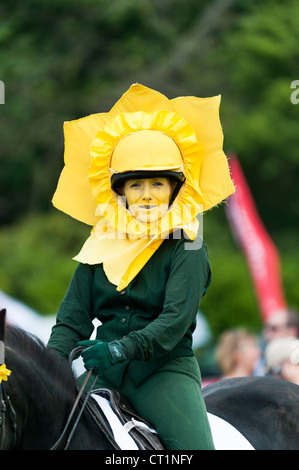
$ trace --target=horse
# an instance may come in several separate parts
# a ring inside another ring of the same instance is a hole
[[[250,444],[252,449],[259,450],[299,450],[299,386],[281,379],[269,376],[256,376],[254,377],[245,377],[224,379],[204,387],[202,391],[208,414],[219,418],[239,432]],[[219,442],[218,449],[233,448],[229,442],[227,447],[222,447],[223,443]],[[229,427],[227,436],[220,436],[219,440],[229,437]],[[210,419],[211,428],[213,433],[212,423]],[[213,440],[217,449],[217,442]]]
[[[10,325],[5,325],[5,365],[11,372],[7,382],[2,381],[0,388],[1,409],[0,414],[0,450],[50,450],[58,440],[67,421],[78,394],[75,376],[71,364],[46,347],[42,341],[20,328]],[[82,415],[69,444],[69,450],[111,450],[115,449],[104,433],[103,433],[87,411]],[[66,443],[65,439],[59,448],[63,448]],[[77,417],[77,413],[73,417],[73,423]]]
[[[78,396],[76,378],[70,363],[45,346],[37,337],[11,325],[6,325],[4,342],[4,329],[0,311],[0,357],[2,347],[5,343],[5,365],[12,372],[6,381],[0,382],[0,449],[21,450],[37,450],[66,449],[66,443],[69,450],[115,450],[114,445],[85,408],[78,422],[78,409],[70,422],[70,428],[77,423],[71,440],[67,434],[64,439],[60,440]],[[228,425],[249,441],[253,449],[299,449],[299,387],[293,384],[268,377],[255,377],[223,380],[203,388],[203,394],[209,416],[215,417]],[[212,435],[215,432],[212,426]]]

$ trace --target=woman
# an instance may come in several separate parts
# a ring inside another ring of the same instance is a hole
[[[218,364],[222,373],[223,378],[231,378],[236,377],[253,376],[256,365],[261,356],[261,351],[256,336],[243,328],[235,329],[226,331],[220,336],[216,351],[216,355]]]
[[[229,174],[226,158],[222,151],[222,135],[218,115],[219,100],[191,98],[175,103],[162,95],[141,85],[133,85],[108,114],[93,115],[65,126],[66,145],[65,164],[53,202],[60,209],[83,221],[95,225],[89,238],[75,259],[80,261],[58,313],[48,345],[66,358],[77,343],[88,347],[82,354],[86,368],[100,375],[96,386],[116,389],[129,399],[139,414],[155,426],[166,449],[214,449],[213,443],[201,390],[200,371],[192,350],[192,334],[199,303],[209,284],[211,275],[206,246],[197,238],[198,226],[196,215],[220,202],[234,190]],[[97,340],[89,340],[93,327],[93,318],[98,318],[103,323],[97,330]],[[199,128],[196,133],[191,123]]]

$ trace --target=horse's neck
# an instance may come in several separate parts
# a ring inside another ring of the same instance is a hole
[[[19,443],[20,448],[27,449],[50,449],[57,439],[63,428],[75,398],[75,390],[69,391],[62,388],[48,378],[35,376],[31,378],[29,373],[27,381],[31,380],[30,385],[27,390],[23,387],[24,393],[19,393],[17,397],[19,414],[17,412],[18,425],[20,430]]]
[[[47,450],[52,448],[59,438],[66,424],[77,395],[75,378],[66,364],[57,362],[57,368],[54,360],[51,366],[43,363],[43,359],[39,359],[35,362],[24,354],[16,353],[10,350],[10,362],[12,371],[11,376],[6,384],[8,393],[16,411],[17,427],[17,443],[12,440],[7,444],[8,448],[24,450]],[[87,411],[82,416],[71,441],[69,449],[86,449],[103,450],[112,448],[106,438]],[[73,419],[77,419],[77,410]],[[61,447],[65,444],[65,440]]]

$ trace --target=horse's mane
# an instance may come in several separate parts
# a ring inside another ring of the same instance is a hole
[[[18,411],[20,441],[15,448],[26,449],[49,449],[56,442],[69,419],[71,410],[78,394],[76,379],[69,361],[60,357],[55,351],[49,348],[36,336],[16,326],[6,325],[4,338],[5,348],[5,362],[11,373],[9,380],[5,384],[5,388],[14,406]],[[69,449],[109,449],[113,448],[102,433],[99,426],[89,413],[83,413],[78,427],[71,441]],[[73,420],[63,440],[63,446],[72,430]]]
[[[5,332],[5,346],[8,347],[7,352],[9,355],[9,349],[13,350],[24,358],[24,359],[33,361],[40,366],[40,368],[46,372],[65,387],[72,390],[75,386],[75,377],[73,373],[72,368],[66,360],[58,356],[56,352],[50,349],[36,336],[14,325],[6,325]]]

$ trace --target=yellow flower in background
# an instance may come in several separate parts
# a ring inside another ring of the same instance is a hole
[[[11,371],[7,369],[5,364],[4,364],[0,366],[0,382],[1,384],[2,380],[7,381],[8,377],[9,375],[10,377]]]

